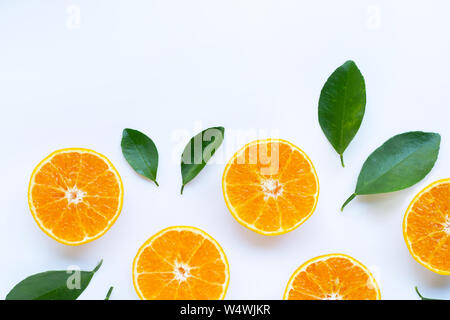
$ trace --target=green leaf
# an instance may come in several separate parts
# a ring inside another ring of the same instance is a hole
[[[106,296],[104,300],[109,300],[114,287],[112,286],[111,286],[108,291]]]
[[[89,284],[94,274],[97,272],[101,265],[103,260],[102,259],[92,271],[48,271],[30,276],[20,282],[10,291],[6,297],[6,300],[76,300]]]
[[[417,286],[415,286],[415,290],[416,292],[422,300],[443,300],[441,299],[427,298],[421,295],[421,293],[419,291]]]
[[[364,163],[358,178],[357,185],[355,191],[343,205],[341,210],[352,200],[358,195],[363,195],[392,192],[407,188],[415,184],[424,178],[432,169],[437,159],[439,152],[441,138],[439,134],[435,133],[417,132],[407,132],[393,137],[387,141],[370,155]]]
[[[224,138],[224,133],[225,129],[222,127],[211,127],[194,136],[185,147],[181,159],[181,166],[182,182],[181,195],[186,184],[196,177],[199,173],[206,165],[206,164],[220,146]]]
[[[136,130],[130,129],[124,129],[121,144],[122,152],[126,160],[137,173],[153,181],[158,186],[156,179],[158,164],[158,151],[153,141],[144,134]]]
[[[319,123],[325,135],[336,151],[340,156],[342,166],[344,167],[343,154],[359,129],[365,113],[366,98],[365,81],[359,69],[353,61],[347,61],[333,72],[326,82],[321,91],[318,110]]]

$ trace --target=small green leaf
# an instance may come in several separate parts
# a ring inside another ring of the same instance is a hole
[[[441,138],[439,134],[435,133],[417,132],[407,132],[393,137],[387,141],[370,155],[364,163],[358,178],[357,185],[355,191],[343,205],[341,211],[356,195],[365,195],[398,191],[409,187],[415,184],[424,178],[432,169],[437,159],[439,152]]]
[[[321,91],[318,111],[319,123],[325,135],[336,151],[340,156],[341,163],[344,168],[343,154],[346,149],[356,134],[360,127],[365,113],[366,97],[365,83],[364,78],[356,65],[353,61],[347,61],[333,72],[326,82]]]
[[[419,291],[417,286],[415,286],[415,290],[416,292],[422,300],[440,300],[442,299],[427,298],[421,295],[421,293]]]
[[[109,300],[110,297],[114,287],[112,285],[109,289],[105,298],[105,300]]]
[[[122,152],[127,161],[136,172],[145,177],[153,181],[158,186],[156,179],[158,164],[158,151],[153,141],[144,134],[136,130],[130,129],[124,129],[121,144]]]
[[[213,127],[205,130],[193,137],[185,147],[181,159],[181,166],[182,182],[181,195],[186,184],[196,177],[199,173],[206,165],[206,164],[220,146],[224,138],[224,133],[225,129],[222,127]]]
[[[30,276],[20,282],[10,291],[6,297],[6,300],[76,300],[86,288],[89,284],[94,274],[97,272],[101,265],[103,260],[101,260],[95,268],[94,270],[90,271],[48,271]]]

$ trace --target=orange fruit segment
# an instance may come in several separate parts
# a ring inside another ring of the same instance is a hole
[[[431,184],[418,193],[410,204],[405,214],[403,222],[403,233],[406,244],[410,252],[414,259],[428,269],[439,274],[446,275],[450,275],[450,179],[442,179]]]
[[[294,230],[310,217],[316,208],[319,192],[319,184],[317,174],[311,161],[303,151],[287,141],[278,139],[269,139],[267,140],[257,140],[246,145],[231,158],[224,171],[222,181],[223,194],[227,206],[234,218],[242,225],[258,233],[266,235],[279,235]]]
[[[77,148],[70,148],[55,151],[39,163],[33,172],[29,183],[28,196],[29,206],[33,217],[41,229],[49,236],[59,242],[68,245],[80,245],[95,240],[104,234],[112,225],[120,214],[123,201],[123,186],[120,176],[110,161],[104,156],[92,150]]]
[[[381,296],[379,288],[375,279],[367,268],[355,259],[347,255],[341,254],[329,254],[316,257],[307,261],[298,268],[291,277],[287,285],[284,295],[284,300],[379,300]]]
[[[216,240],[205,232],[195,227],[183,226],[175,226],[164,229],[153,236],[144,243],[139,250],[133,262],[133,283],[139,298],[147,300],[215,300],[224,298],[229,284],[229,266],[225,253]]]

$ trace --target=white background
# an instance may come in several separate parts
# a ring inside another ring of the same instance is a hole
[[[402,234],[402,218],[409,202],[418,191],[432,181],[450,176],[448,164],[450,160],[449,96],[450,44],[448,40],[450,4],[446,1],[336,1],[238,0],[210,1],[121,1],[105,0],[5,1],[0,2],[0,90],[2,154],[0,158],[0,298],[4,297],[17,282],[34,273],[76,265],[89,270],[103,257],[104,263],[81,299],[103,299],[109,286],[115,286],[111,299],[138,299],[132,285],[131,264],[138,247],[154,233],[168,226],[186,224],[202,228],[218,240],[229,258],[232,274],[227,299],[280,299],[290,275],[304,261],[320,254],[342,252],[354,256],[373,270],[385,299],[416,299],[415,284],[430,297],[450,298],[450,278],[432,273],[413,260],[406,248]],[[301,147],[312,159],[319,175],[321,191],[317,210],[309,220],[294,232],[276,237],[261,236],[240,226],[228,212],[222,196],[221,177],[227,159],[244,143],[254,139],[250,136],[238,139],[232,133],[253,130],[262,138],[277,135]],[[27,182],[35,165],[52,151],[66,147],[88,147],[108,156],[122,176],[125,188],[124,208],[115,225],[100,239],[79,247],[64,246],[46,236],[36,225],[27,206]],[[339,207],[354,189],[358,173],[366,157],[389,137],[410,130],[435,131],[442,135],[441,153],[435,167],[425,179],[410,189],[390,194],[357,198],[340,214]],[[317,121],[317,105],[321,87],[333,70],[348,59],[355,60],[367,81],[367,108],[362,127],[345,154],[346,168],[341,168],[338,157],[322,133]],[[209,166],[180,194],[179,153],[189,137],[204,128],[221,124],[227,129],[225,141],[213,164]],[[122,156],[120,147],[121,131],[126,127],[138,129],[150,135],[157,145],[160,157],[158,176],[159,188],[134,173]]]

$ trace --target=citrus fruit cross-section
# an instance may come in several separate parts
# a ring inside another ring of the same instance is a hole
[[[450,179],[442,179],[431,184],[421,191],[413,200],[409,206],[405,214],[403,224],[403,233],[406,244],[411,254],[415,260],[430,270],[439,274],[446,275],[450,275]]]
[[[223,250],[217,242],[205,232],[197,228],[186,226],[175,226],[164,229],[146,241],[139,250],[133,262],[133,281],[137,294],[141,299],[152,300],[212,300],[224,298],[228,287],[230,275],[228,262]]]
[[[342,254],[329,254],[327,255],[319,256],[307,261],[298,268],[291,277],[287,285],[284,295],[284,299],[291,300],[380,300],[380,291],[377,283],[375,279],[367,268],[352,257]]]
[[[303,151],[289,142],[278,139],[269,139],[267,140],[257,140],[246,145],[235,154],[228,163],[224,171],[222,182],[223,193],[226,204],[231,213],[240,224],[258,233],[266,235],[277,235],[286,233],[298,227],[311,216],[316,207],[319,193],[319,184],[317,174],[311,161]]]
[[[49,236],[59,242],[68,245],[80,245],[96,239],[103,235],[112,225],[119,215],[122,208],[123,198],[123,186],[119,174],[108,159],[102,155],[91,150],[78,148],[72,148],[55,151],[39,163],[33,172],[29,183],[28,198],[29,206],[32,214],[39,227]]]

